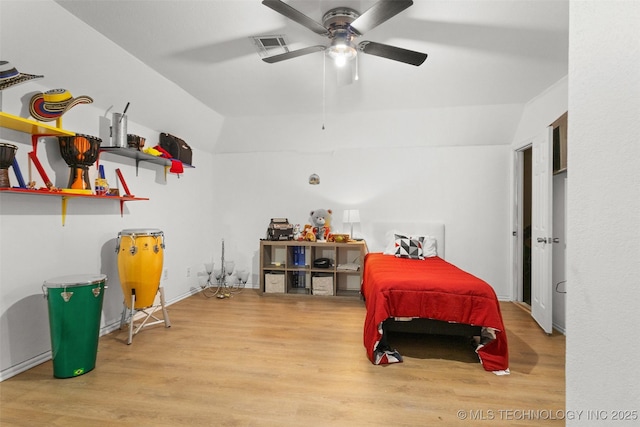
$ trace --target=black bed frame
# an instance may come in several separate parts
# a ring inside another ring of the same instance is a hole
[[[396,320],[392,317],[383,322],[383,331],[430,334],[445,335],[470,336],[481,336],[481,327],[458,323],[454,323],[431,319],[421,318],[415,318],[411,320]]]
[[[379,343],[377,349],[382,351],[389,350],[396,351],[389,345],[388,338],[388,332],[410,333],[436,335],[463,336],[472,337],[481,336],[482,327],[465,324],[453,323],[425,318],[414,318],[410,320],[396,320],[392,317],[383,322],[383,332]]]

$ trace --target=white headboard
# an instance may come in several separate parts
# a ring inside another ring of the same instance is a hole
[[[438,222],[374,222],[372,225],[372,233],[367,239],[367,245],[369,252],[383,252],[387,242],[386,241],[387,233],[394,230],[398,232],[405,233],[409,235],[428,235],[434,237],[437,241],[437,252],[439,257],[445,259],[445,232],[444,223]]]

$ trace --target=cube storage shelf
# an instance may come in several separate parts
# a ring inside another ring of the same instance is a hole
[[[290,294],[356,297],[360,295],[364,257],[367,252],[366,242],[362,241],[345,243],[325,242],[291,241],[278,241],[260,240],[260,292],[268,294]],[[328,268],[314,267],[314,261],[321,258],[327,258],[333,262]]]

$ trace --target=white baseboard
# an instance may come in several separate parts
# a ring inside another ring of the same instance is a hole
[[[52,359],[51,351],[47,351],[32,358],[5,369],[0,372],[0,382],[1,382],[12,377],[28,370],[45,362]]]
[[[553,323],[552,328],[556,330],[562,334],[566,336],[566,329],[563,327],[561,327],[555,323]]]
[[[50,350],[5,369],[0,372],[0,382],[1,382],[28,370],[52,359],[52,355]],[[167,307],[173,304],[191,296],[201,291],[199,288],[191,288],[189,291],[176,297],[166,301]],[[103,336],[120,328],[120,319],[117,319],[100,328],[100,336]]]

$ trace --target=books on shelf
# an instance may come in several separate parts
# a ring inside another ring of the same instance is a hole
[[[302,289],[306,288],[306,272],[302,271],[294,271],[296,272],[292,272],[292,286],[293,288]]]
[[[306,248],[303,246],[295,246],[292,248],[293,254],[293,265],[296,266],[304,267],[306,264]]]
[[[294,266],[299,267],[305,267],[306,263],[306,248],[303,246],[292,246],[292,253],[293,257],[292,261]],[[292,279],[292,287],[302,289],[306,288],[306,271],[294,271]]]

